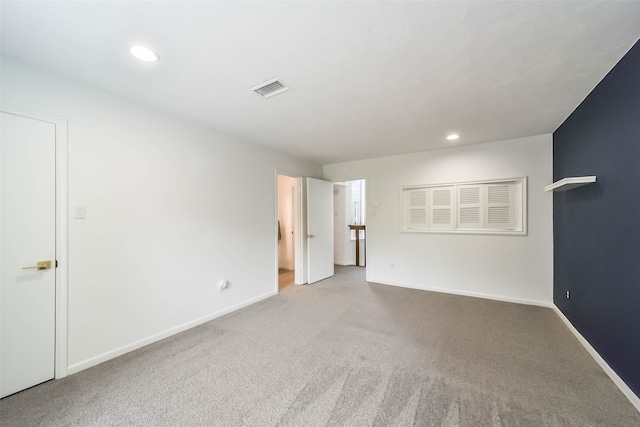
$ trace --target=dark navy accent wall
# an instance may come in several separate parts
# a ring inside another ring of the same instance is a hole
[[[554,303],[635,393],[640,397],[640,41],[627,54],[600,83],[553,135],[553,167],[554,181],[570,176],[597,175],[597,182],[572,190],[554,193],[553,208],[554,238]],[[566,291],[570,291],[570,299],[566,299]]]

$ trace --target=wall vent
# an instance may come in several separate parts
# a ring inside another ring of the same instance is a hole
[[[251,89],[252,90],[260,95],[265,98],[268,98],[275,95],[283,92],[290,89],[290,88],[283,84],[283,83],[276,78],[273,79],[256,86]]]

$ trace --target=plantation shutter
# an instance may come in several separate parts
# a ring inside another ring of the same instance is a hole
[[[482,206],[484,185],[458,185],[458,205],[457,209],[458,215],[458,228],[471,229],[479,229],[484,227],[484,214]]]
[[[434,187],[430,189],[431,194],[430,217],[430,227],[436,229],[449,229],[453,228],[454,198],[454,186],[448,186],[446,187]]]
[[[407,205],[407,213],[406,224],[407,228],[428,228],[428,190],[424,188],[418,189],[405,190],[405,194]]]
[[[515,188],[514,183],[506,182],[497,184],[486,184],[486,201],[485,212],[486,228],[491,229],[515,229]]]
[[[527,234],[527,177],[488,181],[471,181],[456,183],[401,187],[400,200],[400,230],[407,232],[463,233],[474,234]]]

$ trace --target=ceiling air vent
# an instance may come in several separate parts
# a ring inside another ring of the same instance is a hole
[[[268,98],[275,95],[283,92],[290,89],[280,81],[276,78],[256,86],[251,89],[263,97]]]

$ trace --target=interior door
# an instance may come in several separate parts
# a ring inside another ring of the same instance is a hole
[[[334,275],[333,210],[333,183],[312,178],[307,178],[307,221],[308,261],[308,283],[310,284]]]
[[[3,112],[0,123],[1,131],[0,168],[1,180],[1,205],[0,230],[1,234],[0,353],[0,398],[54,378],[55,328],[55,124]]]

